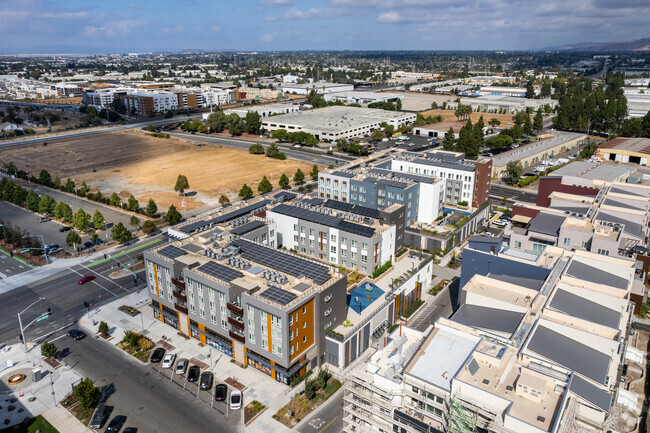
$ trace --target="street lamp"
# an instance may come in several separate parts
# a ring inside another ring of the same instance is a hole
[[[28,350],[24,333],[24,329],[28,327],[35,322],[41,320],[46,317],[49,317],[49,313],[50,315],[52,310],[48,309],[47,316],[42,315],[35,319],[24,327],[23,328],[22,323],[21,314],[25,313],[27,310],[37,303],[45,299],[46,298],[40,297],[39,298],[22,311],[18,313],[17,312],[21,334],[22,341],[24,345],[26,354]]]

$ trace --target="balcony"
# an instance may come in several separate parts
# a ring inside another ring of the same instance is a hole
[[[245,337],[242,335],[238,333],[231,331],[229,331],[229,336],[234,339],[242,343],[245,343]]]
[[[242,330],[244,329],[244,322],[240,321],[230,317],[228,317],[227,321],[232,325]]]
[[[227,309],[241,316],[243,316],[244,311],[242,307],[236,304],[232,303],[228,303],[227,305]]]
[[[188,309],[184,306],[176,304],[175,303],[174,307],[177,311],[182,312],[182,313],[187,315],[188,313]]]
[[[186,288],[185,282],[182,281],[175,278],[171,278],[171,283],[178,287],[184,289]]]
[[[173,292],[173,296],[178,299],[184,302],[187,302],[187,298],[184,292],[174,290]]]

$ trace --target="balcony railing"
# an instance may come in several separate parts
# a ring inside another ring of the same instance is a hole
[[[184,292],[180,291],[173,291],[173,296],[178,299],[184,302],[187,302],[187,298]]]
[[[244,322],[236,320],[236,319],[229,317],[228,318],[228,323],[238,328],[243,330],[244,328]]]
[[[178,287],[184,289],[186,288],[186,285],[184,281],[179,280],[175,278],[171,278],[171,283]]]
[[[175,304],[174,306],[176,310],[181,312],[187,315],[188,313],[188,309],[186,307],[179,305]]]
[[[238,333],[231,331],[229,331],[229,336],[234,339],[242,343],[245,343],[245,337],[242,335]]]
[[[244,311],[242,307],[233,303],[228,303],[227,305],[227,309],[241,316],[243,316]]]

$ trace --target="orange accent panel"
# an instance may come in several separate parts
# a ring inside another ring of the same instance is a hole
[[[273,353],[272,329],[271,326],[272,328],[271,314],[267,314],[267,328],[268,348],[268,352]]]
[[[298,320],[294,320],[294,324],[290,327],[289,332],[294,331],[295,338],[298,338],[298,334],[307,338],[304,343],[301,338],[298,343],[299,350],[294,351],[294,354],[290,356],[291,363],[315,344],[315,304],[314,297],[308,301],[289,313],[289,315],[298,316]],[[307,323],[306,328],[302,329],[303,321]],[[303,307],[306,307],[306,312],[303,314]],[[303,360],[306,356],[302,356]]]
[[[163,310],[163,306],[161,302],[158,302],[160,311],[161,311],[160,317],[160,321],[164,323]]]
[[[157,296],[159,296],[160,298],[160,293],[159,288],[157,274],[157,266],[154,262],[153,266],[154,270],[154,274],[156,289]]]
[[[207,343],[207,340],[205,334],[200,334],[199,338],[200,342],[201,342],[205,344]],[[199,324],[198,326],[199,330],[205,333],[205,325]]]

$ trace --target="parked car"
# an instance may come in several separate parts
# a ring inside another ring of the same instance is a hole
[[[80,285],[84,284],[95,279],[95,276],[93,275],[85,275],[87,276],[83,276],[78,282],[79,286]]]
[[[68,331],[67,335],[71,337],[75,340],[77,341],[82,339],[86,337],[86,334],[82,331],[78,329],[72,329]]]
[[[73,228],[69,226],[62,226],[59,228],[59,232],[64,232],[69,231]]]
[[[51,255],[62,251],[64,250],[60,247],[56,247],[58,248],[48,249],[44,251],[49,255]]]
[[[492,223],[499,228],[501,228],[505,227],[508,223],[508,221],[500,220],[502,219],[498,219]]]
[[[187,369],[188,363],[187,359],[183,358],[182,358],[177,361],[175,372],[177,374],[184,374]]]
[[[137,433],[137,428],[132,427],[128,427],[124,429],[122,433]]]
[[[100,429],[105,423],[109,413],[111,409],[107,405],[101,404],[96,410],[90,422],[89,427],[93,429]]]
[[[162,368],[172,368],[176,355],[172,353],[166,354],[162,362]]]
[[[38,220],[39,223],[43,223],[49,221],[50,221],[52,220],[48,217],[40,217]]]
[[[115,433],[119,432],[119,431],[124,424],[126,420],[126,416],[118,415],[113,418],[107,427],[105,431],[107,433]]]
[[[153,352],[150,359],[152,363],[157,363],[161,361],[165,354],[165,349],[161,347],[157,347]]]
[[[90,241],[88,241],[83,244],[85,248],[91,248],[95,245]]]
[[[512,217],[512,215],[510,214],[502,214],[499,218],[500,220],[505,221],[511,221]]]
[[[196,366],[197,365],[193,365],[188,368],[188,370],[186,380],[189,382],[195,382],[199,379],[200,373],[200,367]]]
[[[199,387],[203,390],[208,390],[212,388],[213,382],[213,373],[209,371],[204,371],[200,376]]]
[[[237,410],[241,409],[242,398],[242,394],[241,391],[237,390],[233,390],[230,394],[230,409],[233,410]]]
[[[215,400],[218,401],[223,401],[226,399],[228,390],[227,385],[223,384],[217,384],[215,387]]]
[[[162,233],[162,230],[156,230],[154,231],[153,231],[148,234],[147,233],[147,237],[151,237],[159,234]]]

